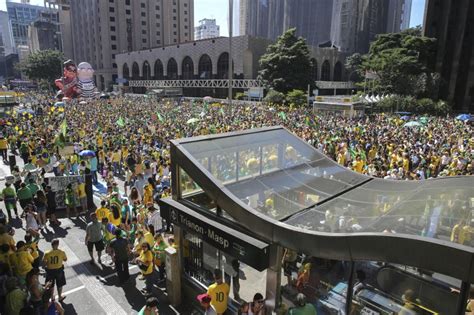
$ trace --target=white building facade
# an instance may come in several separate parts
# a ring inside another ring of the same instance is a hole
[[[199,21],[199,25],[195,27],[194,36],[195,40],[200,40],[204,39],[215,38],[220,36],[220,26],[216,24],[216,20],[214,19],[203,19]]]

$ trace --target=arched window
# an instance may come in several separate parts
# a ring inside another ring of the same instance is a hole
[[[155,62],[154,67],[154,79],[157,80],[161,80],[164,78],[163,71],[163,65],[161,61],[162,60],[157,59]]]
[[[182,62],[182,78],[187,80],[195,78],[194,77],[194,65],[192,59],[188,56],[184,58]]]
[[[178,78],[178,67],[176,62],[174,58],[170,58],[167,64],[167,75],[168,79],[173,80],[177,80]]]
[[[321,72],[321,81],[330,81],[330,64],[328,60],[325,60],[322,65]]]
[[[198,71],[199,79],[210,79],[212,76],[212,62],[210,57],[206,54],[202,55],[199,61]]]
[[[140,80],[139,71],[139,66],[135,61],[132,66],[132,79],[135,80]]]
[[[310,61],[311,65],[311,78],[313,81],[317,81],[318,79],[318,64],[316,59],[314,58],[313,57]]]
[[[144,80],[148,80],[151,79],[151,69],[149,64],[148,61],[146,61],[143,63],[142,70],[143,78]]]
[[[342,81],[342,67],[341,62],[337,61],[334,67],[333,81]]]
[[[217,78],[220,79],[227,79],[229,75],[228,73],[229,63],[229,55],[226,51],[219,56],[217,66]]]

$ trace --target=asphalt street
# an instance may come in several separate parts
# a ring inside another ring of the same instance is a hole
[[[140,291],[144,286],[144,282],[138,279],[138,268],[134,265],[130,265],[131,280],[123,286],[118,286],[118,279],[111,264],[110,257],[104,253],[102,257],[103,265],[91,264],[90,259],[85,243],[85,229],[88,218],[82,216],[77,219],[67,219],[64,212],[59,210],[59,217],[62,224],[58,227],[48,227],[43,231],[39,244],[39,248],[43,253],[51,248],[50,241],[54,238],[60,238],[60,249],[64,250],[68,258],[65,268],[67,283],[63,290],[66,299],[62,302],[67,314],[88,314],[92,315],[105,314],[121,315],[126,314],[136,314],[145,305],[145,299]],[[191,311],[184,309],[176,309],[167,304],[167,294],[164,288],[165,283],[156,283],[154,295],[160,300],[159,311],[161,315],[173,314],[191,314]],[[16,228],[15,241],[22,240],[25,233],[24,224],[17,218],[12,224]],[[4,177],[10,174],[8,166],[0,162],[0,189],[4,189],[5,183]],[[96,205],[100,203],[100,194],[96,191],[94,195],[94,201]],[[17,156],[17,164],[21,160]],[[0,206],[4,209],[3,201]]]

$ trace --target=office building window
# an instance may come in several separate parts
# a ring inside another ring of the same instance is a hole
[[[184,7],[187,7],[188,6],[187,3],[184,3]]]
[[[114,0],[109,0],[109,3],[114,3]]]
[[[116,30],[115,26],[111,26],[110,29],[110,31],[115,31]]]
[[[115,54],[112,54],[112,59],[115,59]]]
[[[184,36],[187,37],[188,35],[188,33],[184,33]]]
[[[131,10],[126,10],[126,14],[129,15],[131,14]]]
[[[142,34],[145,35],[146,35],[147,31],[146,33],[146,30],[142,30]]]
[[[156,32],[157,37],[158,36],[162,35],[161,34],[160,31]]]
[[[146,17],[146,13],[144,12],[142,12],[141,15],[142,17]]]
[[[176,16],[173,16],[173,20],[176,20]]]
[[[161,43],[160,40],[157,40],[156,43],[159,44]]]
[[[188,19],[186,18],[184,18],[184,22],[188,22]]]
[[[110,22],[115,22],[115,17],[111,17],[109,18]]]
[[[113,68],[117,68],[117,64],[115,63],[113,63],[112,66]]]
[[[141,3],[141,8],[145,8],[145,3]]]
[[[111,38],[112,41],[115,41],[116,40],[116,36],[114,35],[112,35]]]
[[[173,24],[173,28],[176,28],[177,26],[177,24]]]
[[[176,9],[173,9],[173,13],[176,13]]]
[[[146,26],[146,21],[142,21],[141,24],[142,26]]]
[[[173,32],[174,35],[178,35],[177,34],[176,30],[175,32]]]
[[[109,12],[114,13],[112,12],[116,12],[115,11],[114,7],[109,7]]]
[[[185,10],[184,13],[185,15],[189,13]]]
[[[156,10],[160,10],[160,7],[158,6],[155,7]]]
[[[160,19],[160,15],[158,13],[156,16],[157,19]]]
[[[156,27],[160,27],[160,23],[156,23]]]
[[[115,45],[111,45],[111,49],[114,50],[118,49],[117,48],[117,46]]]
[[[130,5],[130,0],[125,0],[125,4],[128,5]]]
[[[146,39],[142,39],[142,43],[146,43],[148,41]]]
[[[177,41],[177,39],[176,39],[173,40],[175,44]]]

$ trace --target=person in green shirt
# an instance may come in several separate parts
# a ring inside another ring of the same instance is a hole
[[[298,293],[296,299],[295,307],[290,309],[287,314],[290,315],[317,315],[316,309],[315,306],[309,303],[306,303],[306,296],[302,293]]]
[[[16,197],[17,197],[15,189],[11,184],[7,182],[5,185],[6,186],[2,191],[2,197],[4,201],[8,216],[8,220],[11,221],[12,219],[11,210],[13,209],[16,216],[18,219],[18,211],[16,205]]]
[[[39,185],[37,184],[33,178],[30,178],[27,186],[30,190],[33,197],[34,196],[36,195],[37,191],[41,189]]]
[[[33,197],[33,195],[31,191],[27,186],[25,183],[21,183],[20,188],[17,192],[17,197],[21,207],[22,207],[23,211],[27,205],[32,203]]]
[[[19,315],[22,308],[25,306],[27,298],[27,293],[19,288],[19,284],[17,278],[12,277],[7,280],[5,286],[8,292],[5,299],[5,308],[6,314],[15,315]]]

